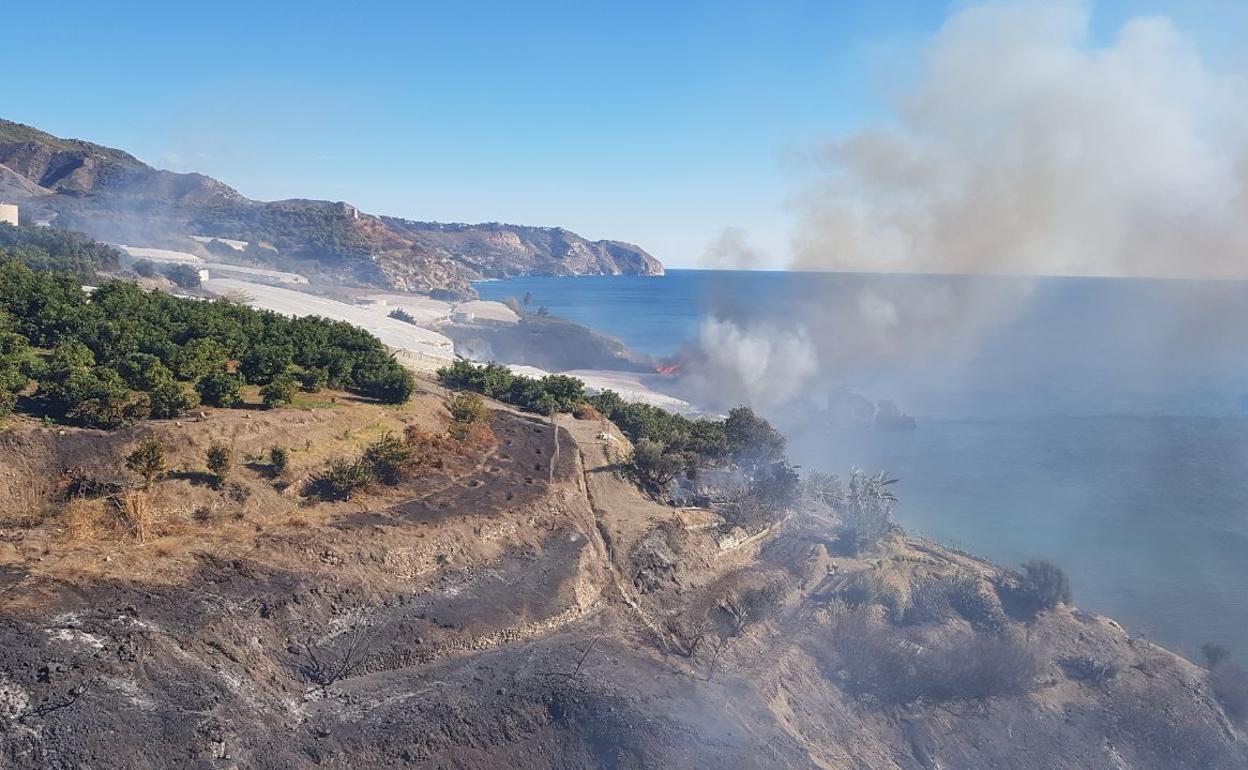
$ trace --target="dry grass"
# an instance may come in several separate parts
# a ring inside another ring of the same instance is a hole
[[[105,505],[104,500],[90,500],[83,498],[76,498],[69,501],[61,511],[61,516],[64,522],[69,539],[74,542],[92,541],[99,538],[104,521]]]
[[[141,543],[146,541],[156,533],[158,518],[150,503],[148,496],[144,493],[137,491],[130,491],[121,494],[116,499],[118,517],[121,524],[135,540]]]

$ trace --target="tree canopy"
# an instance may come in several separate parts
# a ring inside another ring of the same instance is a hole
[[[277,379],[313,372],[319,382],[389,403],[406,402],[415,388],[411,374],[394,360],[376,337],[348,323],[316,317],[292,318],[223,300],[207,301],[178,298],[121,281],[106,282],[87,297],[76,274],[63,271],[36,271],[16,259],[0,259],[0,391],[0,409],[35,381],[34,401],[49,413],[99,427],[111,427],[145,417],[173,417],[193,407],[199,399],[224,407],[237,401],[238,387],[244,384],[265,386]],[[41,360],[32,349],[48,351]]]

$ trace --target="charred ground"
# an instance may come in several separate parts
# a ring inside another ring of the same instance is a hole
[[[712,509],[671,507],[642,494],[619,473],[630,445],[612,424],[598,419],[536,418],[493,404],[487,439],[414,466],[401,480],[339,502],[311,502],[297,490],[329,457],[353,455],[386,433],[437,434],[447,424],[446,397],[430,383],[426,393],[399,407],[341,401],[330,406],[248,413],[209,409],[203,419],[151,423],[111,433],[17,421],[0,438],[7,510],[0,553],[0,765],[15,767],[788,767],[1234,768],[1248,763],[1243,732],[1223,712],[1201,669],[1100,618],[1066,607],[1014,615],[997,594],[1010,572],[896,532],[860,556],[844,556],[826,512],[802,509],[757,532],[726,532]],[[185,472],[159,482],[150,494],[157,520],[146,540],[103,522],[93,535],[72,532],[65,516],[63,469],[110,484],[133,485],[119,458],[146,435],[166,440],[173,469],[195,471],[208,444],[228,440],[242,459],[277,443],[295,449],[282,479],[240,461],[230,479],[251,490],[242,502]],[[1013,685],[957,691],[927,669],[925,660],[965,651],[999,666]],[[980,598],[975,610],[947,600],[952,587]]]

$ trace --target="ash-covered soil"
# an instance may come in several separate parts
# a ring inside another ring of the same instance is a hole
[[[1109,620],[1064,607],[1032,617],[1010,615],[987,589],[1001,569],[899,534],[862,560],[838,556],[826,522],[800,513],[745,543],[724,542],[705,526],[708,512],[672,509],[644,498],[614,471],[627,446],[610,425],[560,418],[559,425],[501,410],[492,419],[496,445],[350,503],[307,508],[255,482],[263,505],[285,500],[295,512],[278,514],[247,506],[239,522],[176,530],[150,543],[81,544],[61,537],[56,522],[7,526],[0,577],[0,768],[653,768],[1248,768],[1244,733],[1221,711],[1201,668],[1130,635]],[[1031,667],[1013,692],[952,693],[943,679],[914,690],[905,681],[931,675],[923,661],[964,648],[968,658],[1000,651],[1008,643]],[[926,600],[931,584],[983,588],[982,614],[970,615]],[[369,413],[361,419],[431,423],[440,404],[430,399],[409,413]],[[327,436],[356,435],[346,415],[315,416]],[[7,438],[72,454],[76,435],[35,438]],[[242,431],[216,417],[181,431]],[[104,458],[118,447],[93,433],[83,441]],[[176,480],[166,493],[204,491]],[[1,458],[15,481],[26,471]]]

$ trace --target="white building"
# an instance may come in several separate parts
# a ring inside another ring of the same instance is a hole
[[[19,210],[18,205],[0,202],[0,223],[5,223],[15,226],[19,226]]]

